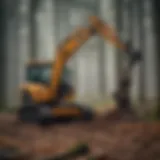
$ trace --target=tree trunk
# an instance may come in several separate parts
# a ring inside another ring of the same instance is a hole
[[[153,1],[154,5],[154,9],[155,13],[154,11],[155,24],[156,38],[155,36],[156,40],[157,55],[156,59],[157,57],[157,68],[156,66],[157,70],[157,77],[158,87],[157,85],[158,89],[158,94],[157,92],[158,96],[158,108],[157,115],[159,119],[160,117],[160,73],[159,75],[160,69],[160,44],[159,46],[160,38],[160,15],[159,17],[160,13],[160,2],[159,0],[155,0]]]
[[[0,30],[1,34],[0,32],[1,37],[0,42],[0,71],[1,75],[0,82],[0,110],[2,106],[3,108],[5,104],[5,66],[6,62],[5,64],[6,47],[6,35],[7,29],[6,31],[7,26],[6,28],[7,23],[6,14],[6,2],[3,0],[1,1],[0,2]]]

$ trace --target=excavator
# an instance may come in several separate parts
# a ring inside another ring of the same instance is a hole
[[[89,22],[90,22],[88,27],[83,27],[78,29],[69,36],[57,47],[55,60],[53,61],[42,62],[38,61],[33,61],[28,64],[26,80],[27,78],[28,82],[22,86],[20,90],[22,97],[22,106],[18,110],[17,115],[18,113],[18,119],[23,122],[32,123],[52,123],[63,120],[92,120],[94,117],[94,112],[90,107],[74,103],[72,101],[75,92],[73,88],[67,80],[70,74],[68,69],[65,66],[68,61],[85,42],[93,36],[97,34],[101,36],[106,40],[110,42],[117,48],[124,52],[128,52],[128,48],[119,38],[110,26],[102,21],[101,19],[96,16],[89,17]]]

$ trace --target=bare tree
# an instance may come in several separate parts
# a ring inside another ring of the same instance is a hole
[[[5,99],[5,72],[4,72],[6,57],[5,58],[6,50],[6,36],[7,28],[6,30],[7,22],[6,14],[7,12],[7,7],[6,2],[7,1],[4,0],[0,1],[0,30],[1,34],[0,32],[1,37],[0,42],[0,71],[1,75],[0,82],[0,109],[3,105],[4,107]]]
[[[160,73],[159,75],[160,71],[160,44],[159,46],[160,38],[160,16],[159,18],[160,12],[160,1],[156,0],[153,1],[154,5],[154,12],[155,28],[156,34],[154,35],[156,35],[155,39],[156,37],[156,42],[157,54],[156,59],[157,57],[157,68],[156,66],[157,70],[157,77],[158,87],[157,85],[158,89],[158,102],[159,106],[158,107],[157,116],[160,117]]]

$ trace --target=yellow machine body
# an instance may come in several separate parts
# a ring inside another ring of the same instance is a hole
[[[33,75],[27,76],[32,78],[27,78],[27,83],[23,85],[21,89],[23,106],[19,113],[21,119],[30,119],[27,117],[40,117],[44,117],[40,119],[42,119],[50,117],[55,120],[55,117],[71,117],[71,119],[74,117],[88,119],[90,119],[93,115],[91,110],[86,108],[83,106],[71,103],[66,104],[67,100],[71,100],[74,96],[74,90],[70,84],[64,79],[69,74],[64,72],[66,72],[65,66],[68,61],[85,42],[93,36],[97,34],[112,43],[116,47],[124,51],[126,50],[126,46],[122,43],[113,30],[105,23],[96,16],[91,16],[89,19],[90,25],[87,27],[82,27],[78,29],[70,35],[57,47],[55,60],[50,62],[41,62],[33,61],[28,64],[27,69],[28,74],[30,74],[30,71],[35,68],[42,69],[42,71],[37,74],[40,78],[32,76]],[[48,73],[43,77],[43,71],[43,67],[48,69]],[[45,79],[45,78],[46,75],[50,77]],[[40,109],[34,109],[38,107]],[[34,115],[38,114],[38,116]]]
[[[50,81],[51,77],[50,77],[52,69],[52,63],[54,62],[48,61],[39,61],[35,60],[35,61],[32,60],[31,62],[27,63],[26,70],[26,81],[20,88],[20,90],[22,97],[22,103],[24,104],[30,103],[39,104],[42,102],[48,102],[48,97],[51,97],[50,86]],[[61,97],[61,100],[73,100],[74,96],[75,95],[72,87],[69,88],[71,89],[67,91],[63,97]],[[64,77],[63,74],[62,75],[62,80],[60,80],[64,83],[64,78],[67,78],[65,76],[70,76],[69,70],[66,68],[65,69]],[[28,96],[28,102],[23,99],[27,98],[22,96]],[[65,82],[66,83],[71,86],[69,83],[70,82]],[[23,94],[26,93],[25,95]],[[67,74],[69,75],[66,75]],[[70,77],[69,78],[70,80]],[[26,95],[27,94],[29,95]]]

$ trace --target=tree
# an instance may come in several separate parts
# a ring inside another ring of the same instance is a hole
[[[7,28],[6,30],[7,26],[6,15],[7,7],[5,2],[6,2],[5,0],[1,0],[0,3],[0,33],[1,37],[0,42],[0,71],[1,75],[0,82],[0,110],[1,108],[1,107],[5,105],[5,71],[4,71],[6,59],[6,36]]]
[[[160,2],[159,0],[155,0],[153,1],[154,5],[154,9],[155,13],[154,11],[155,15],[154,13],[155,24],[155,28],[156,34],[154,35],[156,35],[155,39],[156,37],[157,53],[157,63],[156,61],[157,67],[157,74],[158,90],[158,106],[157,115],[159,119],[160,117],[160,73],[159,75],[160,67],[160,44],[159,46],[160,38],[160,15],[159,17],[160,13]]]

